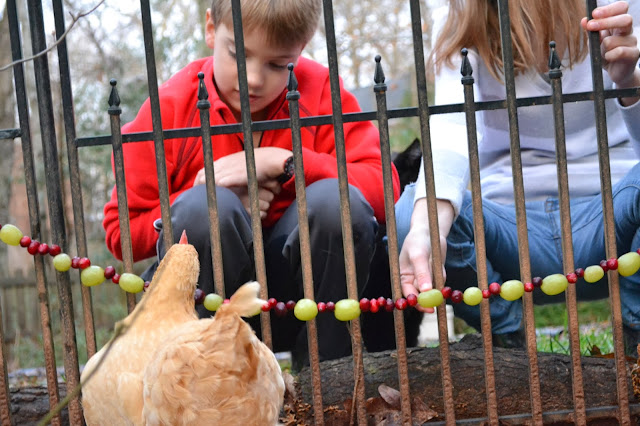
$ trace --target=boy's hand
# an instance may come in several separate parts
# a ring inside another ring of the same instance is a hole
[[[259,201],[260,217],[261,219],[265,219],[269,208],[271,203],[275,196],[273,192],[269,189],[265,187],[259,187],[258,192]],[[229,187],[228,189],[235,193],[241,201],[247,212],[251,215],[250,202],[248,193],[248,189],[245,185],[240,187]]]
[[[640,72],[636,67],[640,54],[637,44],[637,40],[633,33],[633,18],[628,12],[628,2],[619,1],[614,3],[594,9],[592,15],[593,19],[582,18],[581,24],[584,29],[590,31],[599,31],[601,52],[603,59],[603,67],[619,88],[637,87],[640,83]],[[632,104],[628,100],[625,104]]]
[[[286,159],[292,155],[291,151],[282,148],[272,147],[261,147],[254,150],[256,169],[256,175],[259,186],[270,188],[277,194],[279,190],[279,185],[277,185],[277,179],[283,172],[283,166]],[[234,187],[248,186],[245,152],[241,151],[221,158],[214,162],[215,176],[216,185],[229,188]],[[194,182],[194,185],[204,183],[204,170],[200,170]]]

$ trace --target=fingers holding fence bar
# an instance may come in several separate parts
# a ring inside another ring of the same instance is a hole
[[[429,119],[429,111],[424,51],[423,46],[420,0],[410,0],[411,20],[418,101],[418,115],[420,123],[421,145],[425,175],[426,198],[431,242],[432,262],[433,266],[432,271],[435,288],[442,290],[444,286],[444,277],[442,271],[443,261],[440,248],[440,239],[435,190]],[[455,416],[449,345],[448,338],[446,312],[446,306],[442,305],[437,308],[440,351],[442,362],[442,378],[444,407],[447,425],[455,424]]]
[[[479,156],[477,139],[476,112],[473,88],[474,80],[472,76],[473,70],[468,58],[468,49],[462,49],[461,80],[464,91],[464,108],[466,120],[472,202],[474,231],[474,240],[477,262],[477,280],[479,288],[483,291],[488,290],[488,277],[486,257],[486,244],[484,232],[484,219],[482,209],[482,194],[480,180]],[[481,316],[481,324],[485,361],[485,386],[487,397],[487,407],[489,423],[493,425],[498,424],[498,416],[493,349],[489,299],[483,298],[480,306]]]
[[[613,201],[606,115],[602,66],[602,58],[600,50],[600,36],[598,31],[590,31],[588,35],[591,63],[596,128],[601,188],[606,256],[607,259],[617,257],[615,226],[613,210]],[[617,270],[608,270],[609,295],[612,317],[612,326],[617,376],[617,387],[620,423],[626,425],[630,424],[629,400],[627,391],[628,385],[625,363],[623,337],[619,278]],[[592,19],[592,12],[597,6],[597,0],[586,0],[587,19]]]
[[[553,110],[556,144],[556,155],[561,223],[563,265],[565,274],[573,273],[575,269],[573,251],[572,233],[569,198],[569,190],[564,120],[564,110],[562,100],[562,87],[560,63],[555,47],[555,42],[550,42],[549,73],[552,88]],[[580,347],[578,316],[576,300],[576,289],[574,285],[568,285],[565,295],[569,322],[569,333],[572,363],[572,376],[575,423],[586,426],[586,417]]]
[[[513,51],[510,26],[509,7],[508,0],[498,0],[498,9],[502,49],[503,69],[506,91],[506,107],[509,124],[511,159],[519,252],[519,259],[521,278],[522,282],[531,282],[531,271],[524,189],[518,119],[517,113]],[[539,370],[538,363],[532,292],[525,292],[523,299],[523,305],[529,367],[531,413],[534,424],[543,424]]]
[[[302,273],[304,297],[311,300],[315,300],[311,256],[311,248],[306,193],[306,184],[304,172],[299,105],[300,94],[297,89],[298,85],[293,64],[288,64],[289,73],[286,98],[288,102],[291,122],[292,148],[295,170],[294,174],[297,206],[298,212],[298,223],[300,243],[300,257]],[[310,364],[313,389],[314,418],[317,425],[324,424],[324,411],[322,397],[322,387],[319,360],[317,329],[315,318],[306,322]]]
[[[109,99],[109,110],[113,153],[118,205],[120,240],[123,262],[125,272],[133,272],[133,257],[129,215],[124,164],[123,146],[121,130],[121,123],[120,116],[121,112],[119,95],[116,87],[117,81],[113,78],[110,82],[111,88]],[[127,309],[130,314],[135,307],[136,303],[135,294],[127,292]]]
[[[380,55],[376,55],[375,59],[376,63],[374,77],[375,84],[373,89],[376,96],[378,125],[380,137],[381,161],[383,176],[385,212],[389,252],[389,262],[393,296],[393,300],[399,300],[402,296],[400,283],[399,254],[394,204],[393,181],[393,175],[391,165],[388,119],[386,95],[387,87],[385,83],[385,76],[382,68]],[[402,418],[404,423],[408,424],[412,422],[410,387],[409,385],[407,348],[405,332],[404,315],[401,310],[395,308],[394,313],[399,382],[400,387]]]
[[[213,152],[210,127],[210,118],[209,114],[210,104],[208,100],[208,92],[204,83],[204,73],[200,72],[198,76],[199,81],[198,98],[197,106],[200,111],[200,117],[202,136],[206,189],[209,212],[209,222],[211,251],[214,279],[214,288],[216,293],[222,297],[225,298],[224,277],[221,241],[215,181],[215,174],[213,160]]]

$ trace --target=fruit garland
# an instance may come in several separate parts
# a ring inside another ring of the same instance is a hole
[[[602,279],[608,270],[617,270],[621,276],[629,276],[635,274],[640,268],[640,248],[633,252],[629,252],[618,257],[600,261],[598,265],[592,265],[585,268],[577,268],[574,272],[566,274],[553,274],[544,278],[534,277],[531,282],[523,283],[518,280],[509,280],[502,283],[493,282],[484,291],[477,287],[470,287],[463,291],[446,286],[440,290],[433,289],[395,300],[383,297],[369,299],[363,298],[359,300],[345,299],[335,302],[316,302],[310,299],[302,299],[296,302],[292,300],[284,302],[271,298],[262,306],[263,313],[273,310],[277,317],[283,317],[292,311],[295,317],[302,321],[308,321],[316,317],[318,313],[332,312],[339,321],[351,321],[365,312],[375,313],[384,311],[391,312],[395,309],[402,310],[418,305],[424,308],[433,308],[442,304],[445,299],[450,299],[454,303],[465,303],[471,306],[478,305],[484,299],[499,295],[506,300],[513,301],[520,299],[527,292],[531,292],[536,288],[551,296],[564,292],[570,283],[575,284],[580,277],[589,283],[594,283]],[[102,267],[95,265],[86,257],[73,257],[61,252],[59,245],[42,243],[25,235],[15,226],[10,224],[0,225],[0,240],[9,245],[25,247],[30,255],[52,255],[53,265],[58,272],[65,272],[73,268],[79,270],[82,284],[89,287],[99,285],[105,280],[110,280],[128,293],[138,293],[147,289],[150,283],[131,273],[118,274],[113,266]],[[194,294],[194,304],[201,304],[210,311],[216,311],[222,304],[230,301],[214,293],[206,294],[199,287]]]

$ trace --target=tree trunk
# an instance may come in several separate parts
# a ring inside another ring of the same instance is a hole
[[[47,388],[43,386],[36,386],[11,390],[11,417],[13,425],[30,426],[34,426],[48,414],[49,410],[49,401]],[[68,413],[66,407],[61,413],[62,424],[69,424]],[[62,400],[66,395],[66,387],[64,383],[59,384],[60,399]]]
[[[450,355],[456,420],[487,417],[487,404],[484,377],[484,352],[480,335],[469,335],[461,341],[450,346]],[[418,424],[429,419],[444,420],[444,414],[440,354],[439,348],[411,348],[408,357],[408,363],[414,422],[417,416],[422,416]],[[495,377],[499,416],[530,413],[530,404],[528,358],[525,350],[494,348]],[[364,355],[365,389],[370,424],[390,424],[400,419],[398,411],[383,401],[378,391],[380,384],[399,390],[396,358],[391,351],[368,354]],[[321,367],[323,402],[327,424],[349,424],[353,387],[353,372],[352,357],[322,362]],[[538,353],[543,412],[573,409],[571,370],[571,360],[569,356],[557,354]],[[617,406],[615,368],[614,359],[597,357],[582,357],[586,408]],[[309,370],[305,369],[298,375],[296,387],[298,394],[294,402],[289,397],[287,410],[290,420],[312,423],[311,411],[308,404],[312,404],[312,386]],[[610,411],[597,414],[601,419],[592,418],[589,424],[616,424]],[[635,420],[640,420],[640,405],[629,388],[629,396],[632,407],[631,412]],[[553,417],[545,417],[545,424],[566,424]],[[530,419],[512,420],[507,424],[526,424]]]

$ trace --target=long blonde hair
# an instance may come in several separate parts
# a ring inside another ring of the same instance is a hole
[[[533,68],[542,73],[548,71],[546,65],[550,41],[556,41],[559,48],[558,52],[561,57],[566,48],[570,66],[583,60],[588,52],[586,33],[579,24],[581,17],[586,16],[585,0],[509,0],[509,10],[515,72],[516,76]],[[453,58],[459,55],[462,48],[475,48],[493,76],[500,81],[503,73],[503,64],[497,0],[449,0],[449,14],[436,42],[429,61],[439,70],[444,65],[451,67]]]

